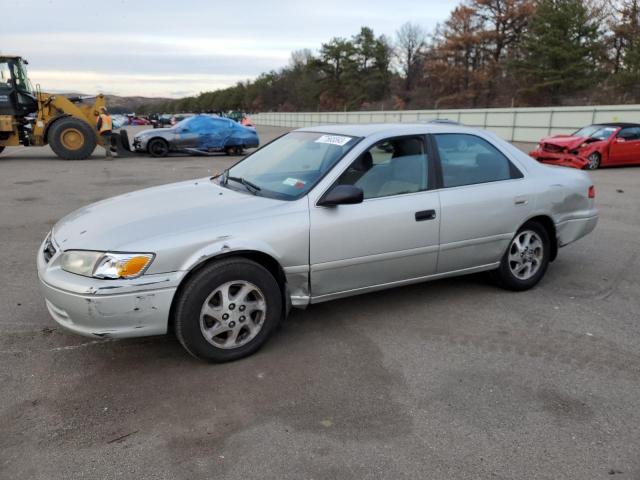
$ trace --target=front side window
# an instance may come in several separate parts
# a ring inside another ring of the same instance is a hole
[[[362,189],[365,199],[389,196],[422,191],[427,189],[428,183],[428,161],[423,137],[399,137],[378,142],[359,156],[338,179],[336,184],[343,185],[352,185]]]
[[[8,62],[0,62],[0,90],[10,90],[12,87],[11,77],[11,73]]]
[[[617,134],[617,138],[621,138],[627,141],[637,140],[640,139],[640,127],[630,127],[628,128],[624,128]]]
[[[299,132],[295,131],[288,134],[268,144],[247,157],[228,171],[228,176],[247,180],[260,188],[258,194],[288,200],[298,198],[306,194],[358,141],[358,137],[310,132]]]
[[[487,141],[477,136],[468,134],[437,134],[434,135],[441,163],[443,180],[443,187],[451,187],[476,184],[499,181],[522,177],[522,173],[495,147]]]

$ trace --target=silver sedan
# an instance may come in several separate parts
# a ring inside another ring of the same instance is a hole
[[[214,361],[228,361],[254,353],[269,337],[290,308],[433,279],[486,271],[504,288],[522,292],[538,284],[560,248],[593,231],[599,217],[594,204],[595,190],[586,172],[543,165],[488,132],[454,125],[419,124],[327,126],[295,130],[258,150],[218,176],[146,189],[95,203],[68,215],[56,224],[37,254],[38,273],[50,315],[61,325],[81,335],[101,337],[131,337],[164,334],[173,329],[182,344],[193,356]]]

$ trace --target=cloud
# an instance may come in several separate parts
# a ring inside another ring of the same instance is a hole
[[[99,85],[110,92],[125,95],[175,96],[229,86],[240,80],[252,79],[261,73],[286,66],[292,51],[304,48],[316,49],[324,42],[335,36],[350,37],[364,25],[372,27],[376,33],[391,36],[403,22],[410,20],[431,28],[446,17],[458,0],[397,0],[391,4],[386,0],[325,0],[321,3],[298,2],[293,0],[270,2],[247,0],[240,2],[212,2],[208,0],[125,0],[107,3],[90,0],[60,0],[45,2],[38,0],[9,0],[3,7],[3,23],[0,41],[3,51],[20,54],[29,59],[34,80],[42,84],[42,89],[96,93]],[[28,11],[39,11],[25,22],[21,20]]]
[[[51,93],[71,92],[89,94],[97,93],[138,96],[163,96],[176,98],[196,94],[203,91],[213,90],[226,87],[244,79],[231,74],[174,74],[162,75],[126,73],[112,74],[100,72],[83,71],[53,70],[31,70],[30,76],[34,84],[40,84],[42,89]]]

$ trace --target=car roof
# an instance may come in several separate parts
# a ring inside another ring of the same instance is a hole
[[[426,123],[382,123],[360,124],[336,124],[322,125],[311,127],[303,127],[294,131],[325,133],[358,137],[367,137],[379,133],[383,133],[391,135],[410,135],[420,133],[426,134],[431,133],[473,132],[478,130],[476,129],[453,124],[438,124]]]
[[[612,122],[608,123],[596,123],[592,125],[598,126],[602,126],[617,127],[621,128],[628,127],[640,127],[640,123],[620,122]]]

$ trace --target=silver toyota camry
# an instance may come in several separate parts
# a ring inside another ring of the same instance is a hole
[[[577,170],[542,165],[491,133],[450,124],[372,124],[315,127],[292,131],[258,150],[218,176],[145,189],[89,205],[58,221],[37,253],[38,274],[49,312],[59,324],[78,334],[100,337],[131,337],[164,334],[172,329],[186,350],[195,356],[212,361],[228,361],[252,354],[266,341],[290,308],[428,280],[489,270],[502,287],[522,292],[538,284],[560,248],[593,231],[599,217],[594,204],[595,191],[588,174]]]

